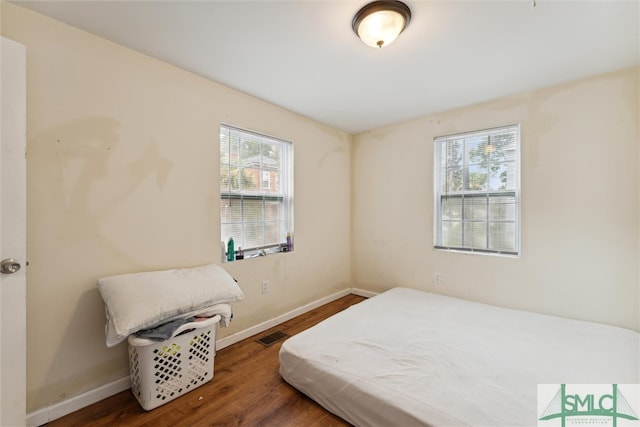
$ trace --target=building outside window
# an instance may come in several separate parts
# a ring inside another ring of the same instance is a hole
[[[520,128],[518,124],[499,128],[439,137],[435,138],[435,248],[439,249],[510,255],[519,255],[520,251]]]
[[[233,237],[235,252],[241,247],[247,256],[281,251],[287,242],[287,234],[293,234],[293,146],[291,142],[222,124],[220,131],[220,194],[221,216],[221,239],[226,243]]]

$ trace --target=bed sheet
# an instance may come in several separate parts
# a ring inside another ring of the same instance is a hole
[[[640,334],[627,329],[492,306],[405,288],[395,288],[350,307],[284,342],[280,352],[280,375],[289,383],[338,416],[357,426],[537,426],[537,384],[640,384]]]

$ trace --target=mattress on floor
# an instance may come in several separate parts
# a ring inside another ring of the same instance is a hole
[[[284,342],[280,352],[280,373],[284,380],[310,397],[326,409],[356,426],[537,426],[537,384],[640,384],[640,334],[627,329],[486,305],[405,288],[395,288],[348,308]]]

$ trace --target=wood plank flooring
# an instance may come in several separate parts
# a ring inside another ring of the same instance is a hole
[[[283,340],[266,348],[254,340],[280,329],[291,337],[336,313],[366,298],[353,295],[348,295],[281,324],[260,334],[219,350],[215,358],[214,377],[212,381],[166,404],[148,412],[142,409],[130,390],[125,391],[47,424],[54,427],[87,426],[160,426],[280,426],[324,426],[350,426],[346,422],[323,409],[310,399],[289,385],[280,377],[278,353]]]

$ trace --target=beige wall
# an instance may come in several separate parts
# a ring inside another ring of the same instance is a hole
[[[28,412],[36,410],[128,375],[126,344],[107,350],[104,340],[104,312],[95,279],[105,275],[200,265],[220,260],[218,161],[219,125],[223,122],[294,141],[295,153],[295,252],[223,265],[238,279],[247,299],[235,305],[235,317],[229,329],[219,329],[219,338],[233,333],[350,286],[350,198],[351,136],[14,5],[2,2],[2,34],[27,46],[28,101],[28,355]],[[262,279],[269,279],[272,293],[263,296],[260,291]]]
[[[353,152],[353,202],[352,260],[354,280],[367,289],[382,291],[393,286],[406,286],[498,305],[605,323],[640,330],[639,285],[639,121],[638,98],[640,69],[633,68],[443,113],[372,131],[355,136]],[[521,122],[522,254],[518,259],[437,251],[433,250],[433,138],[437,136],[498,126]],[[434,286],[433,275],[437,272],[443,275],[445,286]]]

